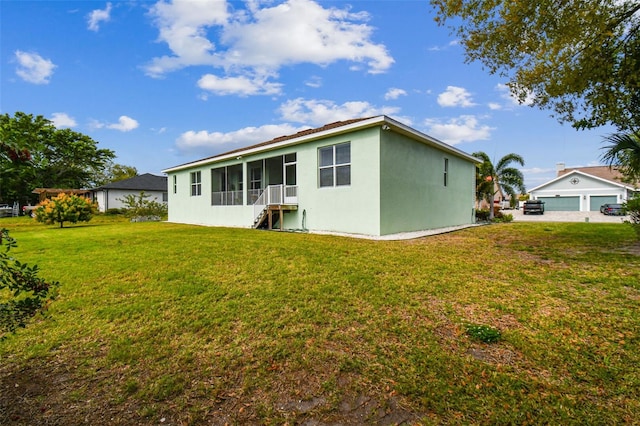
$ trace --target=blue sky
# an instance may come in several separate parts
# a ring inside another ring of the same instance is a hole
[[[500,77],[490,75],[477,63],[465,64],[463,50],[448,28],[435,25],[432,7],[425,1],[224,1],[220,0],[152,1],[4,1],[0,1],[0,113],[13,115],[17,111],[46,116],[60,128],[69,127],[98,141],[100,147],[115,151],[118,163],[137,167],[139,172],[159,174],[165,168],[340,120],[385,114],[469,153],[483,151],[496,160],[510,152],[522,155],[527,163],[522,169],[528,189],[554,178],[557,161],[570,167],[598,165],[603,138],[611,129],[579,131],[558,123],[548,112],[515,103]]]

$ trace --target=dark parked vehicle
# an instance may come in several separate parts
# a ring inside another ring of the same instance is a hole
[[[620,204],[604,204],[600,209],[603,214],[608,215],[624,215],[624,210],[622,205]]]
[[[528,200],[524,202],[523,207],[523,214],[544,214],[544,202],[540,200]]]

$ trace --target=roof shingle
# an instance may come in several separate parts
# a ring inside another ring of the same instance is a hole
[[[154,175],[148,173],[140,175],[131,178],[109,183],[95,189],[97,190],[104,189],[142,190],[151,191],[167,191],[167,177]]]
[[[618,169],[614,167],[604,166],[592,166],[590,167],[585,167],[567,168],[560,170],[558,170],[557,175],[559,177],[569,173],[573,171],[578,171],[603,179],[616,183],[630,184],[626,182],[622,173]],[[636,182],[635,184],[631,184],[635,186],[640,186],[640,182]]]

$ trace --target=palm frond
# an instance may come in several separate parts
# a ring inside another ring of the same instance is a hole
[[[633,181],[640,178],[640,137],[634,133],[615,133],[605,137],[604,141],[610,143],[603,147],[604,152],[601,156],[601,160],[610,167],[618,167],[628,180]]]

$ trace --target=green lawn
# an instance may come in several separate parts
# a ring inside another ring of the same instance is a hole
[[[60,229],[21,219],[2,219],[20,245],[14,254],[19,260],[40,265],[42,277],[60,281],[59,296],[44,317],[0,344],[0,424],[301,424],[507,424],[631,424],[640,422],[640,255],[633,231],[624,224],[565,223],[516,223],[486,226],[410,241],[385,242],[316,235],[201,227],[162,223],[135,223],[97,218],[89,223]],[[490,326],[502,333],[499,342],[486,344],[465,333],[469,324]]]

